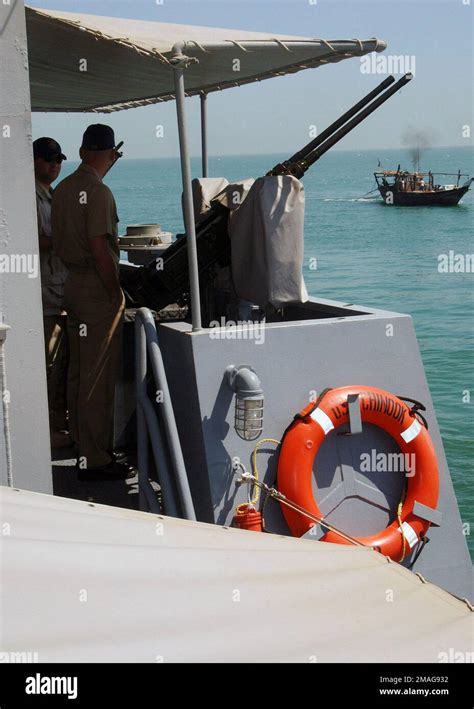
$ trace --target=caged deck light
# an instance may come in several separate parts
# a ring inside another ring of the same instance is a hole
[[[236,393],[234,426],[237,433],[243,440],[254,440],[262,434],[263,420],[264,398],[260,380],[255,371],[249,365],[244,365],[237,367],[231,364],[226,370],[227,380],[232,390]]]

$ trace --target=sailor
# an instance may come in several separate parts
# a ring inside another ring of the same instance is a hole
[[[68,358],[66,323],[66,314],[63,308],[64,286],[68,272],[61,260],[54,252],[52,247],[51,218],[52,184],[60,175],[62,162],[66,159],[58,142],[48,137],[41,137],[33,142],[33,148],[40,261],[44,335],[51,447],[56,448],[72,445],[68,432],[66,394]]]
[[[128,477],[134,470],[123,460],[119,460],[113,451],[114,390],[118,375],[121,335],[124,311],[124,298],[119,282],[119,254],[116,204],[111,190],[101,180],[117,158],[114,133],[111,127],[101,124],[93,124],[85,130],[79,154],[82,161],[77,170],[59,184],[55,191],[52,206],[53,245],[69,269],[65,290],[65,306],[68,312],[68,330],[70,346],[70,363],[68,381],[68,403],[71,435],[77,447],[77,461],[79,480],[108,480]]]

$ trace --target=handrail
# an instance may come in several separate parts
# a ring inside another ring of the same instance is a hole
[[[161,510],[149,480],[148,446],[150,438],[157,469],[164,503],[170,516],[179,517],[167,461],[164,454],[164,447],[154,408],[147,395],[147,342],[143,323],[137,312],[135,322],[135,375],[137,430],[137,456],[139,499],[139,507],[142,511],[147,508],[151,511],[159,513]]]
[[[202,177],[207,179],[209,171],[208,149],[207,126],[207,94],[203,92],[200,96],[201,122],[201,148],[202,170]]]
[[[166,511],[169,516],[181,516],[192,521],[196,518],[173,409],[154,319],[149,308],[139,308],[135,315],[135,366],[137,409],[137,435],[140,505],[146,501],[150,507],[150,493],[152,489],[148,479],[148,436],[151,442]],[[173,478],[170,472],[164,451],[163,441],[155,409],[148,396],[146,383],[147,365],[147,353],[150,361],[156,387],[162,396],[158,405],[162,406],[163,419],[173,472]],[[175,498],[175,488],[178,493],[180,511]],[[156,498],[153,504],[153,512],[156,508]]]
[[[181,173],[183,189],[183,196],[182,205],[187,245],[191,303],[192,326],[193,332],[202,330],[199,272],[196,238],[195,218],[192,193],[191,172],[186,116],[185,97],[184,70],[192,63],[199,61],[195,58],[186,56],[181,53],[185,43],[178,43],[173,46],[173,56],[170,62],[173,67],[176,99],[177,119],[180,151]]]

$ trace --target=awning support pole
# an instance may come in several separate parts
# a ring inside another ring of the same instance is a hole
[[[182,55],[183,43],[177,43],[173,49],[174,54],[171,62],[174,72],[174,76],[180,151],[182,181],[183,189],[183,214],[187,241],[192,319],[192,331],[202,330],[201,317],[199,279],[194,212],[192,195],[191,178],[191,171],[188,144],[185,105],[184,70],[190,62],[198,60]]]
[[[202,175],[204,178],[208,177],[208,154],[207,131],[207,94],[203,92],[200,96],[201,120],[201,134],[202,168]]]

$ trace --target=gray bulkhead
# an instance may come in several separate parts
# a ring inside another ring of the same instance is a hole
[[[285,308],[286,322],[266,323],[263,344],[261,329],[257,338],[233,328],[220,329],[221,338],[211,329],[195,332],[185,323],[162,324],[158,332],[166,367],[185,460],[198,519],[225,525],[231,524],[236,505],[247,500],[247,488],[237,486],[231,459],[238,457],[249,471],[255,441],[245,441],[236,434],[234,426],[235,396],[228,384],[224,372],[229,365],[249,365],[255,369],[262,385],[264,397],[264,423],[262,437],[280,438],[295,414],[326,388],[357,384],[374,386],[421,401],[427,408],[426,417],[439,461],[441,526],[430,526],[427,543],[413,569],[457,595],[470,597],[472,593],[471,564],[445,455],[411,317],[395,313],[312,299],[303,306]],[[401,498],[405,477],[403,472],[365,472],[361,467],[362,453],[398,450],[391,438],[377,427],[364,425],[362,434],[340,435],[333,430],[322,446],[315,467],[318,488],[314,492],[328,521],[355,536],[372,534],[384,528],[394,516]],[[257,456],[260,475],[269,485],[276,481],[276,445],[265,444]],[[289,532],[277,503],[270,499],[265,508],[267,530],[285,534]],[[413,556],[403,563],[409,567]]]
[[[52,493],[51,464],[44,356],[43,329],[33,162],[31,140],[31,120],[24,5],[20,2],[9,5],[4,3],[0,15],[0,81],[0,252],[4,260],[0,277],[0,323],[10,326],[4,343],[6,382],[0,398],[8,401],[5,408],[9,422],[4,421],[4,411],[0,405],[0,484],[6,485],[9,477],[7,462],[7,437],[11,443],[11,474],[14,486],[38,492]]]

